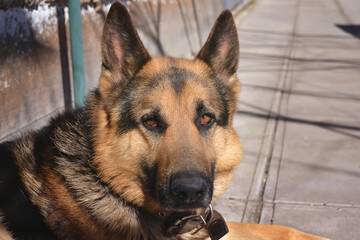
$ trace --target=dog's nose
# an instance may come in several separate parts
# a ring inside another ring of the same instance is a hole
[[[178,203],[188,205],[200,205],[204,204],[204,199],[209,197],[209,188],[206,179],[199,174],[193,173],[192,174],[186,173],[178,173],[173,175],[171,180],[170,191],[173,197]]]

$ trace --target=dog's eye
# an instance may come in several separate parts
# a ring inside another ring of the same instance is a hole
[[[158,122],[156,120],[150,119],[149,120],[145,120],[144,123],[147,127],[154,128],[156,128],[158,126]]]
[[[213,117],[208,114],[204,114],[204,116],[203,114],[201,118],[200,122],[201,120],[201,125],[208,125],[212,123],[213,121]]]

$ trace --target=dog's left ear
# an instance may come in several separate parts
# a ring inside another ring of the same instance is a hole
[[[198,54],[196,58],[200,59],[206,62],[216,73],[220,79],[224,81],[225,84],[230,84],[226,81],[231,81],[233,75],[236,74],[238,64],[239,56],[239,43],[237,31],[235,23],[232,14],[229,10],[224,10],[217,19],[205,44]]]
[[[150,58],[139,37],[132,21],[129,13],[124,5],[119,2],[112,3],[112,5],[107,16],[104,27],[102,39],[102,57],[103,73],[106,72],[100,80],[100,90],[108,91],[114,83],[122,86],[126,84],[136,73]]]

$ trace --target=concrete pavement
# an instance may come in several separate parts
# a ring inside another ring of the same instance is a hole
[[[240,64],[238,73],[242,86],[234,124],[244,146],[244,158],[237,170],[235,178],[224,195],[216,202],[216,208],[222,212],[227,220],[242,222],[251,222],[286,225],[307,232],[338,240],[353,240],[360,239],[360,38],[360,2],[355,0],[257,0],[244,19],[236,18],[240,39]]]

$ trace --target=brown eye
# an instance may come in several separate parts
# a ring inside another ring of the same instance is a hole
[[[158,126],[158,123],[154,120],[148,120],[144,121],[145,124],[150,127],[154,128]]]
[[[203,116],[202,114],[201,121],[201,125],[207,125],[211,123],[212,123],[213,119],[210,115],[204,114]]]

